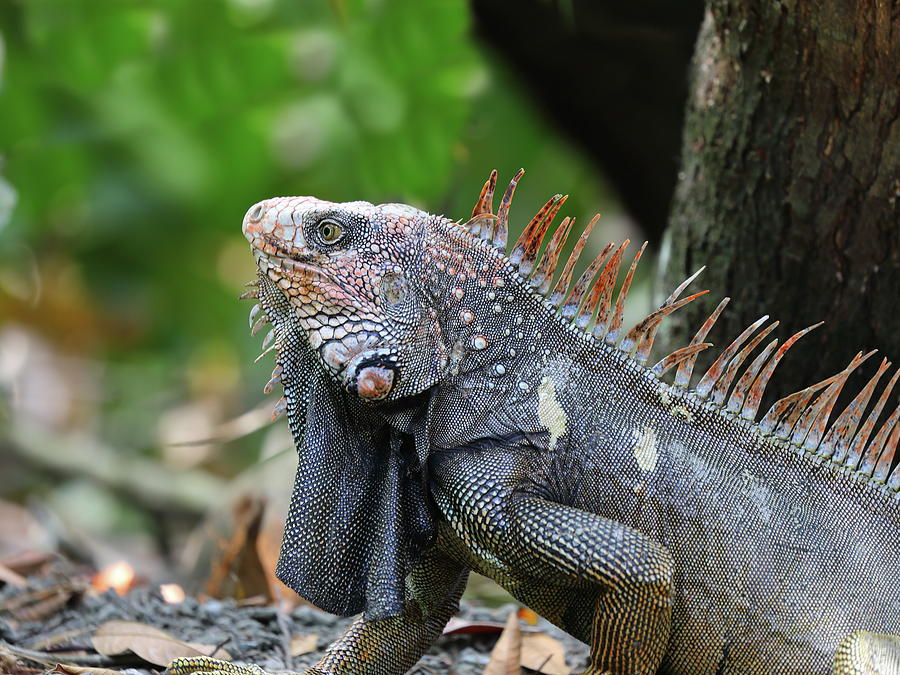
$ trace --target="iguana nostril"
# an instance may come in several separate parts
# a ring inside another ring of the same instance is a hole
[[[248,214],[247,219],[252,223],[259,222],[262,218],[265,212],[265,205],[261,202],[254,206]]]

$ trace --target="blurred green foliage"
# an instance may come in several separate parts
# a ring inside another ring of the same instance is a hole
[[[248,335],[245,311],[234,299],[255,271],[239,226],[245,209],[265,196],[310,193],[331,200],[403,201],[456,217],[466,216],[490,168],[499,168],[502,181],[521,165],[529,169],[512,215],[523,223],[549,195],[565,189],[573,194],[565,212],[584,218],[609,203],[595,172],[534,112],[506,74],[473,40],[467,5],[459,0],[21,0],[0,2],[0,163],[0,327],[21,326],[61,352],[95,364],[96,391],[60,424],[88,429],[120,452],[157,453],[160,415],[182,403],[212,395],[223,401],[224,416],[234,416],[259,402],[268,367],[251,363],[260,341]],[[254,458],[259,442],[250,437],[209,463],[217,471],[233,471]]]

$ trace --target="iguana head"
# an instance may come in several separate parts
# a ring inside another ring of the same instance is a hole
[[[428,307],[415,275],[425,230],[436,217],[402,204],[373,205],[367,202],[333,203],[310,197],[287,197],[264,200],[250,208],[243,221],[243,232],[251,244],[261,272],[278,285],[287,296],[312,347],[329,373],[348,391],[370,401],[401,398],[422,391],[434,383],[447,361],[434,309]]]

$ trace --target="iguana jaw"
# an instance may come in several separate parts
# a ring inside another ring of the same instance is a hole
[[[396,373],[397,357],[374,328],[372,322],[362,317],[347,317],[339,332],[335,328],[321,322],[315,313],[310,313],[307,307],[299,306],[292,301],[291,305],[312,346],[316,349],[321,361],[346,390],[370,401],[382,400],[390,394],[398,380]],[[268,256],[256,250],[256,255],[261,273],[279,284],[279,279],[289,279],[305,278],[305,285],[325,285],[335,287],[347,292],[341,284],[319,269],[293,260]]]
[[[323,364],[347,390],[369,401],[381,400],[390,394],[397,380],[390,349],[380,346],[381,340],[377,335],[364,332],[349,334],[341,340],[317,341],[319,345],[318,353]],[[307,337],[311,334],[295,307],[289,303],[276,303],[264,296],[270,294],[279,294],[280,290],[269,284],[261,283],[259,292],[270,321],[278,333],[288,330],[297,330],[302,328]],[[277,283],[277,279],[267,274],[268,266],[261,260],[259,276]],[[277,314],[279,305],[294,315],[298,324],[291,325],[290,316]]]

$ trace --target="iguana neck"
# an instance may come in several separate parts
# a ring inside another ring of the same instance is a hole
[[[425,239],[421,268],[421,278],[436,314],[448,356],[445,377],[484,376],[486,388],[526,387],[514,378],[542,359],[544,346],[552,344],[562,348],[566,341],[549,340],[552,334],[564,331],[561,322],[519,275],[506,257],[485,242],[478,241],[449,221],[437,221]]]

